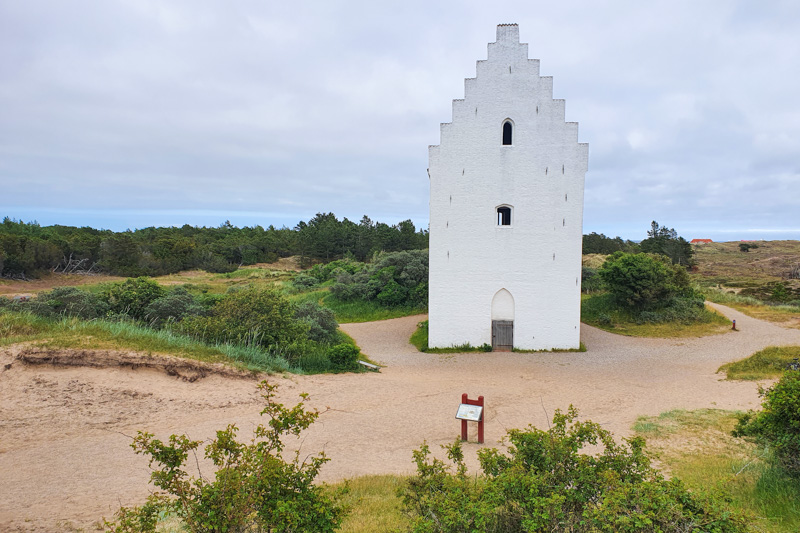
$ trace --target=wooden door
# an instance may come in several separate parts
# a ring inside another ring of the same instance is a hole
[[[494,351],[511,351],[513,347],[513,321],[503,320],[492,320],[492,347]]]

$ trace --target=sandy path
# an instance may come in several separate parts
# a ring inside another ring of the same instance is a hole
[[[342,326],[373,359],[386,365],[379,374],[363,374],[272,377],[281,383],[280,397],[286,402],[294,402],[299,392],[311,393],[311,405],[325,412],[302,440],[302,449],[310,453],[324,449],[332,460],[323,468],[322,479],[333,480],[373,473],[411,473],[411,451],[424,440],[433,445],[448,443],[460,432],[454,414],[462,392],[486,396],[486,445],[496,445],[507,429],[533,424],[544,428],[554,409],[574,404],[585,418],[593,419],[620,436],[628,434],[637,415],[653,415],[675,408],[701,408],[746,409],[758,406],[757,384],[725,382],[715,372],[721,363],[745,357],[770,344],[800,344],[800,331],[753,319],[726,307],[715,306],[737,322],[740,332],[700,338],[670,340],[621,337],[582,325],[582,338],[588,353],[529,354],[504,353],[441,355],[419,353],[406,341],[422,316]],[[146,459],[133,455],[128,437],[141,428],[164,438],[173,433],[188,433],[193,439],[207,438],[230,422],[236,422],[246,436],[258,418],[259,404],[254,380],[210,376],[190,384],[153,370],[32,367],[13,362],[14,352],[0,352],[0,531],[51,531],[76,526],[90,528],[91,523],[103,515],[110,516],[119,505],[138,503],[148,494]],[[472,462],[478,445],[472,442],[465,447]]]

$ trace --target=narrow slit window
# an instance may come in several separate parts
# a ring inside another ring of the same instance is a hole
[[[511,226],[511,208],[506,206],[502,206],[497,208],[497,222],[498,226]]]
[[[503,124],[502,141],[502,145],[512,145],[513,135],[513,126],[511,122],[507,121]]]

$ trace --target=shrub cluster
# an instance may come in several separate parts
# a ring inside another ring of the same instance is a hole
[[[593,422],[576,422],[577,413],[571,406],[567,413],[555,412],[551,429],[544,431],[531,427],[526,430],[512,430],[507,434],[511,444],[507,456],[495,449],[485,449],[478,452],[482,476],[468,475],[460,442],[444,447],[455,468],[431,456],[427,444],[413,453],[418,475],[410,480],[402,496],[405,508],[412,516],[412,531],[430,533],[474,531],[489,532],[558,531],[584,532],[611,531],[619,532],[712,531],[719,533],[736,533],[749,531],[746,519],[730,509],[724,497],[717,493],[690,492],[677,478],[667,480],[653,468],[644,452],[644,441],[637,437],[620,446],[609,433]],[[583,448],[590,445],[601,449],[592,455],[579,453]]]
[[[428,250],[412,250],[407,251],[382,254],[372,263],[361,267],[355,266],[351,271],[340,266],[330,272],[336,276],[336,281],[331,288],[331,292],[338,298],[345,301],[354,300],[375,301],[386,307],[423,307],[427,305],[428,295]]]

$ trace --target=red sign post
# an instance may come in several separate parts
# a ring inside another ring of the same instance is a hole
[[[480,417],[476,420],[478,424],[478,443],[483,444],[484,442],[484,418],[483,414],[484,410],[484,396],[479,396],[477,400],[471,400],[466,393],[462,394],[461,403],[463,405],[471,405],[480,407]],[[468,428],[467,424],[468,420],[473,420],[472,418],[466,419],[461,417],[461,437],[462,441],[468,441]]]

